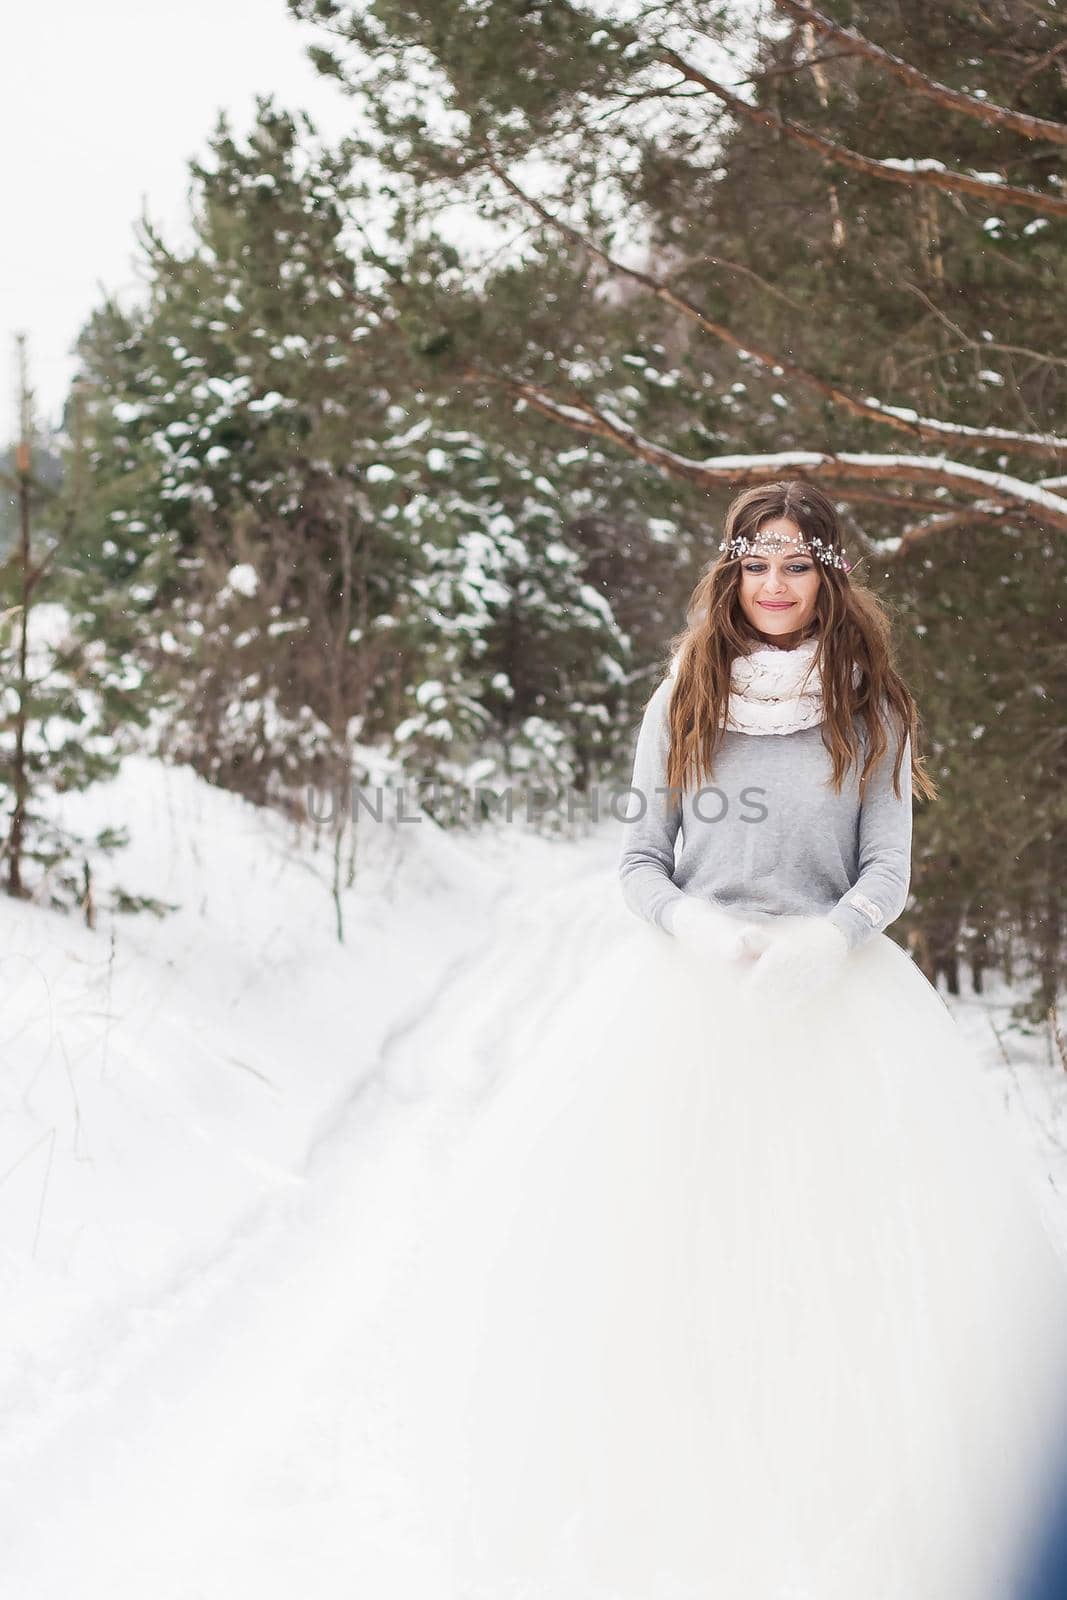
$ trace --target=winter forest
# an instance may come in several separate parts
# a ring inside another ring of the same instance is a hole
[[[63,414],[50,421],[35,397],[34,343],[13,304],[3,333],[16,355],[0,453],[0,979],[4,1019],[0,1239],[9,1311],[2,1355],[5,1594],[227,1599],[400,1593],[377,1575],[374,1536],[340,1508],[387,1492],[361,1476],[374,1404],[375,1314],[444,1139],[440,1126],[509,1075],[580,969],[626,925],[613,866],[620,830],[607,798],[628,784],[637,725],[738,488],[798,476],[834,498],[854,566],[894,617],[895,663],[915,693],[936,801],[916,800],[910,899],[892,931],[972,1039],[1067,1246],[1067,180],[1067,33],[1059,0],[873,4],[841,0],[287,0],[292,37],[345,113],[341,140],[262,82],[254,118],[219,114],[188,167],[186,227],[130,215],[139,291],[100,286],[75,343]]]

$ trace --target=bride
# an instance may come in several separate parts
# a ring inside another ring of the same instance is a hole
[[[909,892],[912,793],[937,798],[917,754],[917,710],[893,664],[888,621],[875,597],[850,579],[833,502],[811,485],[790,481],[746,489],[730,505],[720,552],[698,584],[668,669],[643,711],[619,862],[622,895],[636,919],[622,940],[589,954],[577,982],[465,1139],[421,1248],[397,1353],[405,1376],[407,1465],[438,1565],[420,1600],[1010,1600],[1042,1517],[1067,1394],[1067,1270],[1040,1209],[1035,1179],[941,997],[888,932]]]

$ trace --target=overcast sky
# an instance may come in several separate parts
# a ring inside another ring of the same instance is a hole
[[[28,334],[31,374],[41,414],[55,422],[73,369],[69,348],[105,285],[127,296],[136,290],[133,226],[143,207],[171,236],[186,214],[187,161],[203,152],[219,109],[227,110],[236,130],[245,131],[253,118],[255,94],[272,92],[287,109],[306,108],[327,137],[344,132],[350,108],[335,86],[317,76],[304,55],[310,33],[289,19],[284,0],[185,0],[170,6],[147,0],[51,0],[46,8],[23,5],[6,8],[0,62],[0,114],[5,122],[3,249],[0,260],[0,441],[11,439],[15,424],[14,332]]]

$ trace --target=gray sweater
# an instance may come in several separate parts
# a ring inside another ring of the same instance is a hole
[[[892,777],[896,746],[891,732],[887,752],[871,774],[862,807],[856,766],[846,775],[839,795],[824,785],[832,772],[820,725],[787,733],[749,734],[728,730],[715,754],[713,779],[696,789],[689,783],[680,798],[667,795],[668,705],[675,678],[664,678],[647,704],[638,738],[619,866],[623,897],[633,913],[670,932],[670,907],[688,893],[743,915],[824,914],[842,930],[852,950],[888,926],[905,908],[910,880],[912,827],[911,748],[907,738],[900,777],[901,800],[893,794]],[[866,726],[857,719],[862,764],[866,749]]]

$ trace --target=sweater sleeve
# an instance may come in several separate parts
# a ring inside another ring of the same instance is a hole
[[[666,773],[669,744],[668,706],[674,680],[667,678],[657,688],[646,707],[638,736],[626,816],[623,820],[624,837],[618,867],[624,901],[633,913],[667,932],[671,931],[668,909],[687,897],[673,882],[675,840],[681,823],[681,796],[668,793]]]
[[[827,915],[847,938],[850,951],[865,943],[900,915],[907,901],[911,872],[912,818],[911,740],[906,736],[900,776],[901,799],[893,791],[893,772],[896,750],[891,736],[889,747],[871,775],[859,818],[858,876],[855,882]]]

